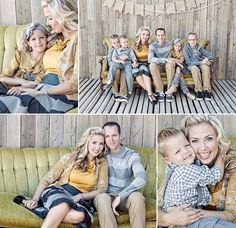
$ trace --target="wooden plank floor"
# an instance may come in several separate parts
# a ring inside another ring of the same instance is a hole
[[[132,114],[136,113],[141,114],[173,113],[179,113],[177,114],[188,113],[212,113],[216,114],[223,113],[236,113],[236,80],[215,80],[212,82],[213,92],[212,90],[213,98],[211,101],[198,101],[196,100],[192,101],[187,98],[184,94],[178,91],[174,96],[174,100],[170,103],[162,102],[164,103],[157,103],[156,105],[152,105],[148,100],[147,94],[144,90],[139,87],[134,87],[134,92],[129,99],[128,103],[115,102],[112,97],[111,89],[106,90],[102,93],[100,92],[99,81],[98,79],[93,79],[84,78],[80,79],[79,112],[82,113],[100,114],[104,113]]]

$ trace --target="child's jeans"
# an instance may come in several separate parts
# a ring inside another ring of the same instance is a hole
[[[189,92],[189,90],[186,82],[182,75],[178,73],[175,73],[174,77],[171,84],[173,86],[176,88],[178,88],[179,85],[184,94],[188,94]]]
[[[120,64],[112,62],[111,64],[110,62],[109,69],[108,80],[112,81],[114,80],[114,76],[117,69],[124,69],[124,65],[122,64]]]
[[[133,89],[133,83],[132,68],[131,61],[126,61],[124,65],[124,69],[126,77],[127,86],[128,90],[128,93],[131,94]]]

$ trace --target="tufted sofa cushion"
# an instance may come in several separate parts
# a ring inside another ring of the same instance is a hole
[[[40,227],[42,220],[28,210],[12,202],[12,200],[17,194],[21,194],[27,197],[32,197],[40,180],[54,165],[63,155],[74,150],[74,148],[26,148],[22,149],[6,148],[0,148],[0,217],[0,227]],[[134,147],[140,154],[141,159],[148,176],[148,183],[142,190],[146,200],[147,216],[146,214],[147,227],[155,227],[156,214],[156,210],[155,206],[156,202],[156,168],[155,155],[156,157],[155,149],[140,147]],[[127,213],[122,212],[120,216],[117,218],[119,227],[128,227],[129,218]],[[99,227],[97,217],[95,214],[93,226],[91,227]],[[68,224],[63,224],[59,227],[76,227]]]

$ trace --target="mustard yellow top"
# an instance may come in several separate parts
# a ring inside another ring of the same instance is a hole
[[[58,63],[62,52],[68,44],[69,42],[69,40],[64,40],[66,41],[59,40],[57,43],[47,50],[44,56],[43,60],[43,64],[46,72],[45,71],[45,75],[50,73],[57,74],[58,76],[59,72],[59,67]]]
[[[79,169],[72,169],[72,170],[69,177],[69,184],[76,188],[82,192],[88,192],[92,191],[95,187],[96,183],[96,166],[95,161],[91,161],[88,166],[88,170],[85,172],[83,172]]]
[[[144,62],[148,61],[148,52],[149,48],[145,45],[142,45],[140,49],[140,51],[139,51],[135,48],[132,49],[134,50],[137,60],[138,61]]]
[[[17,50],[14,57],[11,61],[7,68],[2,72],[1,77],[13,77],[15,76],[19,78],[24,78],[24,74],[26,74],[26,73],[34,75],[36,81],[41,82],[44,76],[45,71],[44,70],[42,62],[42,57],[39,61],[35,61],[31,59],[30,53],[22,50]]]

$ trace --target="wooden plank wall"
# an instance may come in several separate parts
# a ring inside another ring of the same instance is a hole
[[[96,115],[0,115],[0,122],[1,127],[0,136],[0,147],[7,147],[21,148],[28,147],[61,147],[74,146],[78,143],[81,136],[88,127],[95,126],[102,126],[107,121],[116,121],[121,125],[122,131],[122,141],[125,145],[155,147],[157,116],[151,115]]]
[[[184,115],[159,115],[158,118],[158,131],[167,127],[181,128],[180,127],[181,121],[184,117]],[[236,123],[236,115],[217,115],[217,117],[221,122],[224,130],[227,136],[232,136],[236,137],[236,128],[234,127]]]
[[[0,3],[0,24],[5,25],[9,25],[24,24],[32,22],[36,22],[45,23],[45,20],[41,6],[41,0],[1,0]]]
[[[232,0],[224,0],[221,4],[210,7],[210,8],[188,13],[172,15],[146,16],[125,15],[124,13],[114,12],[114,8],[102,7],[103,0],[79,0],[81,18],[80,16],[81,33],[81,42],[80,59],[81,63],[80,68],[80,76],[98,77],[98,74],[96,70],[98,65],[97,60],[97,56],[105,55],[108,52],[102,44],[103,38],[108,36],[113,33],[124,33],[131,37],[134,37],[139,27],[143,25],[150,27],[153,33],[156,27],[165,27],[169,36],[174,37],[185,37],[188,33],[193,31],[199,34],[199,38],[209,39],[211,43],[211,47],[215,57],[215,62],[213,78],[218,79],[236,79],[234,72],[234,67],[236,64],[236,50],[235,46],[236,40],[236,17],[234,16],[236,8],[236,1]],[[142,4],[151,4],[168,3],[173,2],[173,0],[129,0],[133,3]],[[205,0],[201,7],[213,4],[220,0]],[[189,1],[185,0],[185,4]],[[194,0],[193,1],[198,2],[198,0]]]

